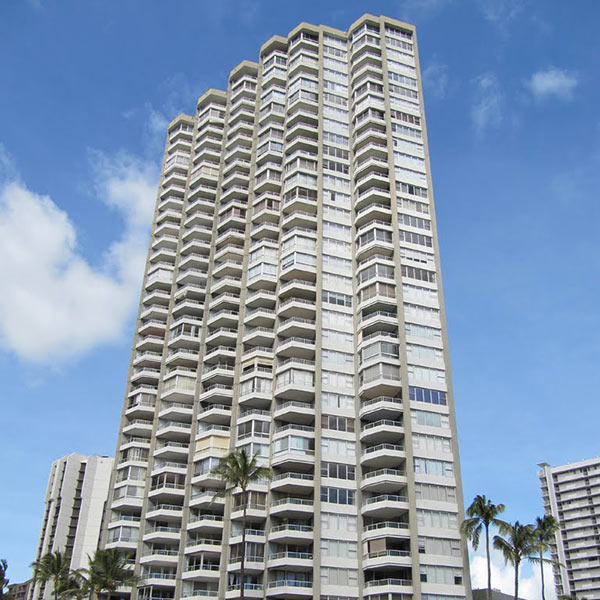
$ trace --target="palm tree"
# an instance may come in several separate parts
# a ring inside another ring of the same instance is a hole
[[[73,596],[78,591],[79,587],[76,580],[80,573],[70,569],[70,559],[63,553],[59,551],[55,551],[46,554],[31,564],[34,570],[33,576],[33,580],[43,584],[51,582],[53,586],[53,594],[55,600],[59,600]]]
[[[495,505],[484,495],[477,495],[471,504],[467,509],[466,513],[469,518],[464,520],[461,526],[461,530],[468,540],[470,540],[474,549],[478,549],[482,529],[485,529],[488,583],[487,592],[487,600],[491,600],[492,593],[491,578],[490,544],[489,533],[490,525],[498,527],[507,524],[496,517],[505,511],[505,506],[502,504]]]
[[[218,465],[211,472],[225,483],[225,489],[217,495],[231,494],[235,488],[241,488],[241,503],[243,507],[242,528],[242,538],[240,562],[240,599],[244,600],[245,594],[245,563],[248,486],[263,478],[270,478],[272,474],[270,469],[259,465],[256,454],[250,458],[243,448],[232,452],[221,460]]]
[[[0,600],[5,597],[5,593],[8,589],[9,579],[6,577],[8,568],[8,564],[6,559],[0,559]]]
[[[544,553],[548,551],[551,543],[554,539],[555,534],[560,526],[557,521],[552,515],[546,515],[543,517],[536,517],[536,523],[534,532],[538,548],[539,556],[541,580],[541,588],[542,600],[545,600],[544,579],[544,573],[543,568],[545,560],[543,557]]]
[[[88,568],[84,570],[85,583],[84,587],[89,594],[91,598],[95,596],[99,598],[101,594],[106,594],[109,598],[111,593],[115,592],[117,587],[121,585],[136,585],[141,580],[132,570],[129,566],[128,560],[128,556],[122,554],[116,549],[102,549],[96,551],[92,557],[88,556]]]
[[[533,525],[524,525],[517,521],[513,524],[505,523],[499,527],[501,533],[504,537],[498,535],[494,536],[493,543],[494,548],[501,551],[506,563],[510,562],[514,566],[515,572],[515,588],[514,599],[518,600],[518,585],[519,569],[520,565],[523,560],[529,560],[533,562],[537,562],[536,554],[538,547],[536,542],[535,531]]]

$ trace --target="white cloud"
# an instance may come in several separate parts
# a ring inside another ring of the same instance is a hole
[[[492,588],[498,589],[507,594],[514,595],[514,567],[509,564],[505,564],[500,554],[493,550],[491,554]],[[522,566],[520,570],[519,583],[519,597],[531,600],[541,597],[541,583],[539,565],[534,565],[532,569]],[[480,589],[487,588],[487,568],[484,550],[481,549],[473,555],[470,564],[471,585],[473,589]],[[545,592],[546,600],[556,600],[556,593],[553,583],[552,565],[544,564]]]
[[[68,214],[49,197],[32,191],[17,178],[12,177],[0,185],[0,277],[3,283],[3,292],[0,296],[0,348],[29,361],[54,365],[81,354],[100,344],[113,341],[120,336],[138,298],[156,190],[156,173],[153,167],[126,154],[120,154],[113,158],[94,152],[96,174],[95,187],[103,202],[119,214],[123,222],[123,234],[107,248],[100,266],[94,266],[87,261],[77,244],[77,232]]]
[[[508,27],[524,9],[527,3],[526,0],[475,0],[478,7],[482,13],[485,19],[497,27],[502,31],[506,32]]]
[[[475,93],[475,100],[471,109],[471,117],[477,133],[482,134],[486,129],[499,126],[503,119],[503,94],[497,78],[493,73],[485,73],[475,79],[476,92]]]
[[[553,96],[567,101],[573,97],[573,93],[578,84],[578,77],[573,73],[568,71],[555,68],[551,68],[534,73],[526,83],[526,86],[536,98],[541,99]]]
[[[448,88],[449,77],[448,76],[448,66],[437,62],[433,62],[424,69],[422,74],[423,84],[427,92],[427,96],[434,96],[440,99],[445,98]]]

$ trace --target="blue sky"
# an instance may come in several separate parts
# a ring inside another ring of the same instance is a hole
[[[292,2],[245,0],[214,3],[185,1],[3,0],[0,4],[0,334],[2,493],[0,497],[0,554],[9,560],[12,581],[27,578],[40,527],[45,489],[50,461],[72,451],[113,455],[128,363],[135,309],[166,123],[179,112],[193,112],[196,97],[209,87],[224,87],[229,70],[243,59],[256,59],[260,45],[273,34],[285,34],[301,21],[323,23],[344,29],[363,13],[384,14],[417,23],[441,247],[465,494],[467,501],[480,492],[507,505],[507,518],[529,521],[542,511],[535,467],[542,460],[557,464],[598,455],[600,242],[598,238],[600,171],[600,56],[597,39],[600,5],[596,0],[441,0]]]

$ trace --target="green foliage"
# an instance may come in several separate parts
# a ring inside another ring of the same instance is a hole
[[[210,472],[224,482],[226,488],[217,495],[231,494],[237,488],[241,488],[243,509],[242,530],[242,549],[240,559],[240,599],[244,600],[245,594],[245,567],[246,533],[247,489],[250,484],[265,478],[270,479],[273,473],[269,468],[260,466],[257,459],[257,453],[250,458],[243,448],[232,452],[220,461],[218,465]]]
[[[536,553],[538,548],[536,540],[534,525],[524,525],[517,521],[513,524],[506,523],[499,527],[501,533],[504,537],[498,535],[494,536],[493,546],[502,553],[505,563],[509,563],[513,565],[515,570],[515,600],[518,600],[518,583],[519,567],[524,560],[528,560],[532,562],[539,562]]]
[[[44,584],[51,583],[53,587],[53,595],[55,600],[65,600],[79,595],[81,591],[80,579],[81,575],[79,571],[72,571],[70,568],[70,559],[60,551],[47,553],[38,560],[34,561],[31,565],[34,570],[33,577],[34,581]]]
[[[8,563],[6,559],[0,559],[0,599],[3,599],[8,588],[9,580],[7,577]]]
[[[221,460],[217,466],[210,472],[225,483],[225,493],[230,492],[238,486],[241,490],[245,496],[249,484],[264,478],[269,478],[273,475],[270,469],[259,465],[257,459],[257,453],[250,458],[244,449],[240,449],[232,452]]]
[[[95,552],[93,557],[88,556],[88,568],[83,571],[83,575],[85,579],[84,589],[91,597],[94,595],[98,596],[104,593],[108,595],[116,591],[117,587],[122,586],[131,586],[136,585],[140,582],[140,578],[131,569],[128,562],[128,556],[124,555],[116,549],[103,549]]]

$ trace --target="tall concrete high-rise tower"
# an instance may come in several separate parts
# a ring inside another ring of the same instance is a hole
[[[104,545],[135,554],[135,568],[144,581],[131,595],[145,600],[174,598],[231,599],[240,597],[241,522],[244,511],[240,495],[214,499],[222,484],[211,472],[224,455],[241,448],[272,468],[273,479],[252,486],[247,503],[245,598],[456,600],[470,596],[467,555],[459,534],[463,505],[422,94],[414,27],[388,18],[365,15],[345,31],[302,23],[286,37],[274,36],[260,48],[259,63],[244,61],[231,72],[227,91],[208,90],[198,101],[196,116],[178,116],[169,127],[116,456]]]
[[[551,545],[556,595],[581,598],[592,600],[600,599],[600,456],[564,465],[553,467],[546,463],[539,463],[541,468],[538,474],[540,481],[545,514],[553,516],[558,522],[560,526]]]

